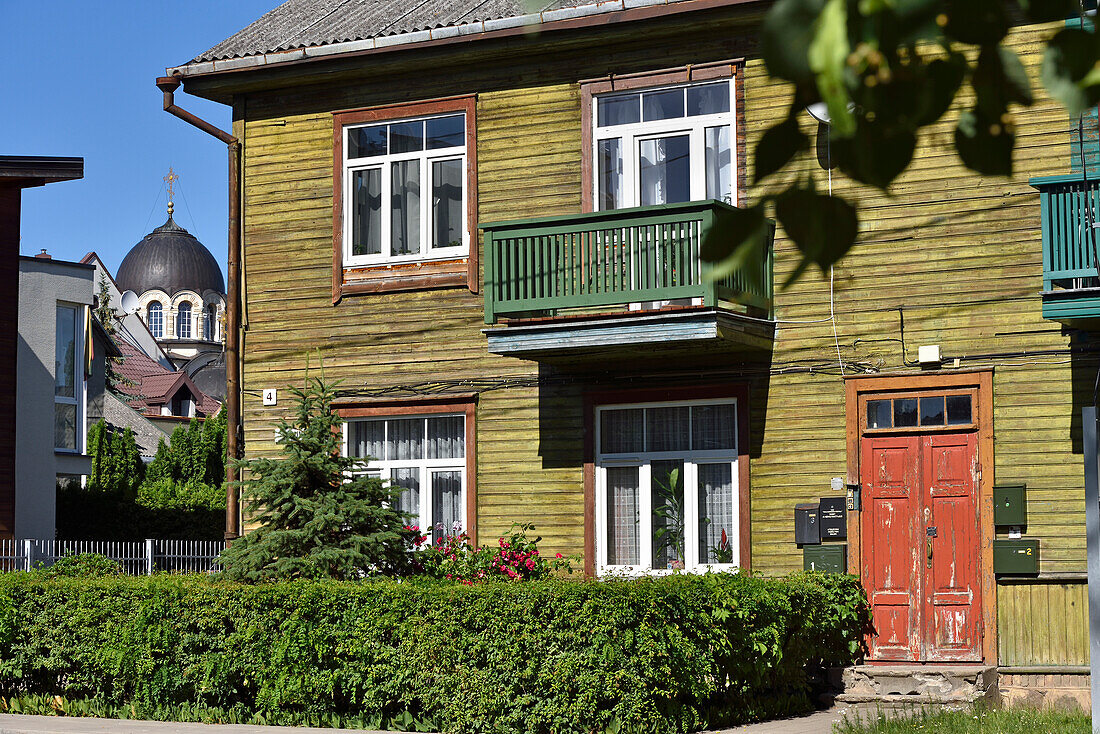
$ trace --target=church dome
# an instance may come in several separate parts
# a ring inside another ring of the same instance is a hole
[[[219,264],[205,246],[185,229],[174,222],[171,211],[165,224],[155,229],[134,246],[124,258],[117,272],[116,281],[120,290],[130,290],[139,295],[153,289],[159,289],[172,296],[181,291],[191,291],[202,295],[208,289],[224,295],[224,279]]]

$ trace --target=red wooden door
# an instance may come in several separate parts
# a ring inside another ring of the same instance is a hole
[[[980,661],[980,632],[981,602],[978,555],[979,542],[976,433],[928,435],[922,438],[923,470],[922,490],[926,548],[925,552],[923,614],[925,620],[924,659],[935,661]]]
[[[976,470],[976,435],[972,433],[867,437],[861,443],[861,481],[864,501],[861,515],[862,575],[872,609],[876,634],[870,642],[870,659],[888,661],[980,661],[980,590],[978,586],[978,519]]]

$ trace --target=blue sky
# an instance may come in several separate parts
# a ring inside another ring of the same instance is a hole
[[[0,0],[0,24],[5,38],[0,47],[0,154],[82,156],[85,161],[85,179],[24,190],[20,252],[29,255],[46,248],[55,258],[77,260],[89,251],[97,251],[113,273],[130,247],[167,218],[163,178],[171,165],[178,175],[175,220],[207,245],[225,269],[227,222],[227,158],[225,145],[162,110],[162,95],[153,82],[167,67],[184,63],[278,5],[281,0],[191,0],[184,2],[137,0]],[[230,124],[230,108],[183,94],[178,91],[176,103],[226,130]]]

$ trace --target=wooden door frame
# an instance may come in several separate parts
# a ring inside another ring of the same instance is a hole
[[[860,480],[860,441],[861,437],[859,407],[860,397],[871,394],[930,391],[966,388],[975,389],[977,394],[976,419],[980,476],[978,484],[979,532],[979,579],[981,587],[982,621],[982,639],[981,648],[983,664],[997,665],[996,587],[993,569],[993,490],[994,482],[993,369],[968,371],[901,373],[871,376],[863,375],[845,378],[846,401],[847,477],[848,484],[858,484]],[[852,512],[848,516],[848,568],[862,576],[860,514]]]

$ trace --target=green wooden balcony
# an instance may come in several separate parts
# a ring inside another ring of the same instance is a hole
[[[503,317],[562,316],[583,311],[623,312],[645,310],[644,304],[679,302],[712,309],[745,309],[766,317],[771,311],[773,292],[771,242],[765,257],[721,278],[708,279],[708,267],[699,254],[708,231],[737,210],[722,202],[704,201],[480,224],[484,232],[485,322],[494,325]]]
[[[1043,261],[1043,317],[1075,326],[1093,326],[1100,323],[1100,277],[1096,265],[1100,257],[1100,239],[1089,223],[1100,222],[1100,180],[1091,179],[1086,183],[1080,174],[1032,178],[1029,183],[1040,192],[1042,253]]]

